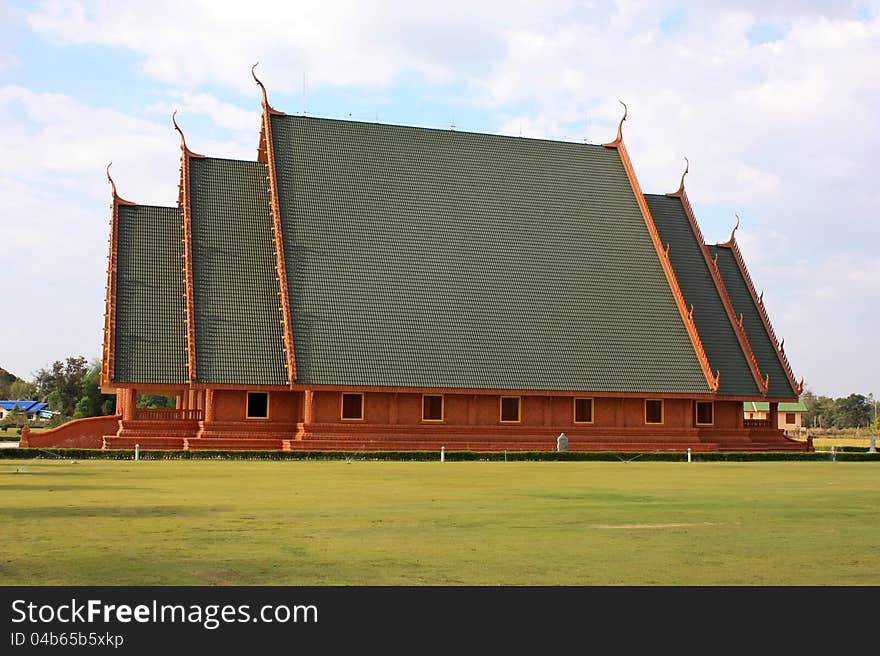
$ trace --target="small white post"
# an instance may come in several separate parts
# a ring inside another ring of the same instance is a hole
[[[441,446],[440,456],[440,460],[441,462],[445,462],[445,446]]]
[[[135,451],[134,460],[137,461],[139,460],[139,444],[136,443],[135,447]]]
[[[692,462],[691,452],[691,448],[689,446],[687,449],[687,462],[690,463]]]

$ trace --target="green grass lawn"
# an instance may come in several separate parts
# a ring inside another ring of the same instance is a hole
[[[711,585],[880,584],[880,467],[873,463],[847,462],[712,463],[508,462],[403,462],[9,461],[0,461],[0,524],[3,538],[0,556],[0,584],[181,585],[548,584]]]

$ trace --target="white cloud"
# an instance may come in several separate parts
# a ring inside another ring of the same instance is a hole
[[[150,111],[169,116],[174,110],[178,110],[182,116],[189,114],[197,114],[207,116],[214,125],[235,132],[245,132],[251,134],[259,130],[261,115],[259,109],[247,110],[235,105],[221,100],[212,94],[175,91],[168,94],[169,100],[157,103],[149,107]]]

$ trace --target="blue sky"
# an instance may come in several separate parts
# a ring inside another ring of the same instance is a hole
[[[219,2],[0,2],[0,186],[3,280],[39,292],[27,308],[10,305],[0,331],[0,365],[25,378],[52,361],[75,354],[100,355],[110,192],[102,170],[111,159],[119,194],[140,204],[176,204],[179,148],[169,117],[175,108],[192,150],[218,157],[255,158],[259,122],[259,93],[249,74],[255,61],[275,108],[321,116],[598,143],[613,139],[622,99],[630,106],[624,136],[643,190],[656,193],[675,190],[686,155],[692,162],[686,188],[708,242],[727,239],[738,211],[743,221],[737,237],[795,371],[819,394],[880,393],[875,369],[880,308],[880,239],[875,161],[880,148],[880,3],[792,1],[676,3],[606,2],[449,2],[423,8],[412,2],[316,2],[243,4]]]

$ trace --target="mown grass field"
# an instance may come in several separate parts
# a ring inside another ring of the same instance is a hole
[[[572,584],[583,585],[880,585],[880,468],[876,463],[846,462],[711,463],[619,462],[433,462],[35,461],[0,461],[1,584],[167,585],[401,585],[540,585]]]

